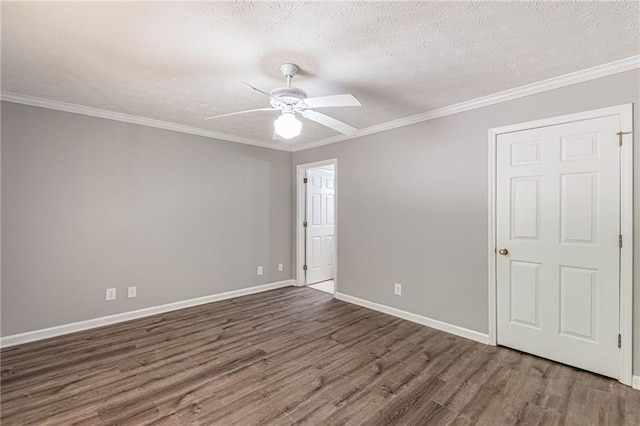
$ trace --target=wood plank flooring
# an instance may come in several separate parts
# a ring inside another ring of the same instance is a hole
[[[334,299],[328,294],[306,288],[290,287],[173,312],[6,349],[1,351],[1,422],[3,426],[28,424],[65,425],[237,425],[505,425],[526,424],[607,425],[640,424],[640,393],[613,380],[505,348],[487,346]]]

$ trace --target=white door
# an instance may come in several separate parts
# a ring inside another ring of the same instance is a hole
[[[497,143],[497,206],[497,249],[507,249],[497,256],[497,339],[499,344],[615,378],[619,376],[619,229],[620,199],[619,148],[616,133],[620,131],[620,118],[606,117],[499,135]]]
[[[306,284],[312,284],[334,278],[335,261],[334,257],[335,249],[334,231],[335,227],[335,175],[333,171],[318,169],[308,169],[306,175],[307,179],[306,214],[306,263],[307,267],[306,274]]]

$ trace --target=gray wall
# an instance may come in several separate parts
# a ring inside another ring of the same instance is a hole
[[[125,123],[4,102],[1,110],[2,164],[2,336],[288,279],[292,277],[291,222],[291,153],[227,142]],[[105,302],[105,289],[116,286],[119,299]],[[126,286],[137,286],[138,296],[134,299],[126,299]],[[257,265],[264,265],[264,276],[257,277]],[[277,272],[277,263],[284,263],[285,272]]]
[[[635,70],[479,109],[293,154],[293,166],[338,157],[338,291],[354,296],[485,333],[488,331],[487,246],[488,143],[487,132],[489,128],[627,103],[634,103],[634,122],[637,129],[640,97],[640,72]],[[640,266],[640,148],[635,153],[635,271]],[[635,337],[634,372],[640,375],[640,275],[634,274],[634,331]],[[393,296],[393,282],[403,283],[403,297]]]

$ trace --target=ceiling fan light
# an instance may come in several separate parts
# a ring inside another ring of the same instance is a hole
[[[274,122],[274,129],[277,134],[282,137],[286,139],[290,139],[299,135],[301,131],[302,127],[302,123],[295,118],[295,114],[291,112],[283,112]]]

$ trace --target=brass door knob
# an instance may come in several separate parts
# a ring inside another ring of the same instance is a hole
[[[498,253],[501,255],[506,255],[508,254],[508,250],[506,248],[502,248],[498,250]]]

